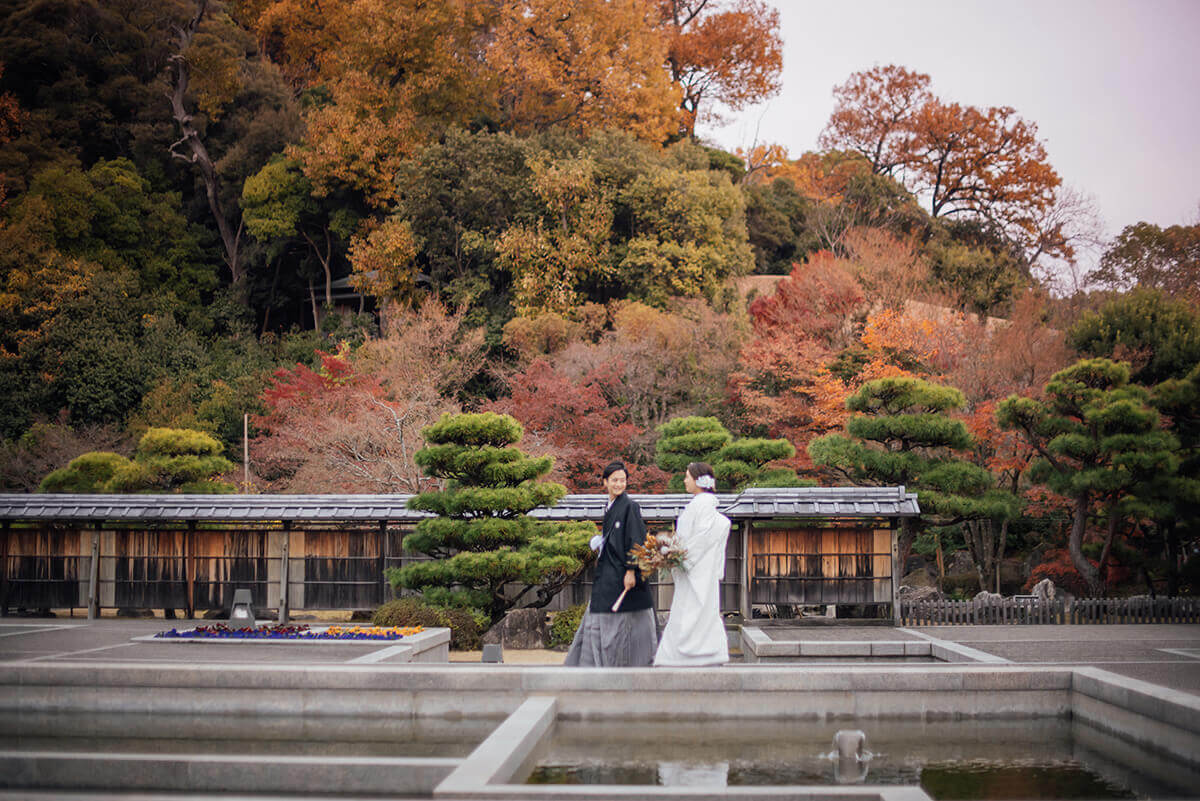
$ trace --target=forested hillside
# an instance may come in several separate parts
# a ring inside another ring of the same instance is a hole
[[[574,491],[595,491],[598,467],[616,457],[629,462],[633,492],[664,491],[672,475],[655,464],[662,426],[681,417],[714,417],[735,441],[786,440],[764,474],[777,480],[890,484],[902,474],[936,515],[907,544],[922,552],[969,549],[985,588],[995,588],[1005,550],[1033,554],[1035,573],[1093,593],[1120,583],[1174,592],[1200,585],[1192,550],[1200,540],[1200,316],[1200,228],[1133,220],[1095,252],[1097,224],[1084,196],[1061,182],[1035,124],[1004,104],[979,108],[937,93],[937,79],[894,64],[850,74],[841,85],[818,152],[792,153],[770,143],[728,153],[696,137],[697,121],[727,118],[778,91],[783,63],[778,14],[759,0],[160,0],[0,0],[0,484],[5,492],[69,487],[75,491],[418,492],[432,488],[414,460],[424,428],[448,411],[502,411],[523,423],[527,453],[555,457],[552,478]],[[135,469],[156,454],[148,443],[212,468],[176,481]],[[250,482],[242,480],[246,415]]]

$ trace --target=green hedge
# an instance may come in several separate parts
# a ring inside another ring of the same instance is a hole
[[[586,604],[578,604],[556,613],[551,624],[549,643],[552,647],[557,646],[570,645],[579,626],[586,608]]]
[[[455,650],[480,650],[482,631],[477,618],[471,610],[459,608],[446,608],[429,605],[416,598],[402,598],[385,603],[376,609],[371,620],[373,625],[402,627],[411,626],[421,626],[426,628],[447,627],[451,630],[451,648]]]

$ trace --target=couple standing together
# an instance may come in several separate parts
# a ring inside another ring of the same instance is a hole
[[[671,569],[675,589],[669,618],[659,642],[651,593],[630,551],[646,539],[646,529],[638,505],[626,493],[628,474],[622,462],[612,462],[602,474],[609,500],[600,534],[591,543],[597,554],[592,596],[564,664],[583,666],[683,666],[716,665],[728,662],[727,638],[720,612],[719,582],[724,572],[725,548],[731,521],[717,510],[714,473],[710,466],[699,461],[687,465],[684,488],[693,496],[676,521],[675,541],[687,551],[681,567]]]

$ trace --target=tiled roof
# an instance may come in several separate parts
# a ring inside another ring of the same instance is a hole
[[[431,515],[407,509],[408,495],[169,495],[0,494],[0,521],[78,521],[141,522],[190,520],[264,522],[285,520],[345,522],[374,521],[412,522]],[[920,514],[916,494],[899,487],[800,488],[767,488],[746,490],[738,494],[718,494],[720,510],[735,520],[811,517],[850,518],[908,517]],[[542,519],[598,520],[603,517],[606,495],[567,495],[554,507],[534,509],[532,515]],[[633,495],[647,521],[674,520],[692,496],[684,494]]]

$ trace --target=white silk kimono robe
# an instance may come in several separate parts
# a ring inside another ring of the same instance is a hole
[[[668,621],[664,629],[654,661],[654,665],[675,666],[712,665],[729,662],[728,641],[720,609],[719,582],[724,573],[726,543],[731,527],[730,519],[717,511],[717,497],[711,493],[701,492],[693,497],[679,517],[676,526],[676,536],[686,551],[683,569],[673,568],[674,593]]]

